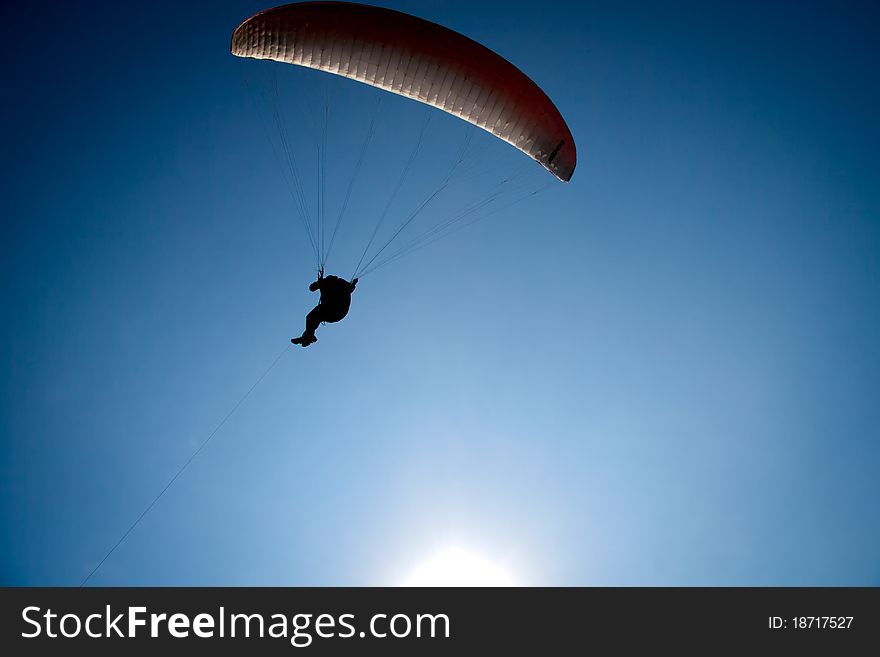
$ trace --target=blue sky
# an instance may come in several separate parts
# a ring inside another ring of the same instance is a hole
[[[579,147],[575,177],[364,278],[345,321],[319,330],[320,342],[306,350],[292,348],[90,582],[105,585],[367,585],[395,583],[437,548],[456,544],[506,565],[520,583],[558,585],[879,585],[880,467],[880,209],[876,9],[866,3],[573,3],[430,1],[386,4],[464,32],[510,59],[544,88],[566,117]],[[330,96],[328,208],[339,204],[376,92],[349,82],[232,58],[227,49],[233,27],[266,4],[230,1],[181,3],[6,4],[7,57],[3,126],[0,367],[0,584],[77,585],[302,326],[315,264],[259,119],[261,102],[242,81],[285,85],[287,118],[296,134],[309,132],[295,103]],[[346,277],[426,115],[417,104],[386,95],[369,161],[329,267]],[[462,123],[436,114],[415,176],[396,213],[448,164],[448,150],[468,134]],[[523,163],[518,152],[475,134],[475,161],[499,177]],[[435,208],[440,216],[461,200],[454,196]],[[308,159],[314,148],[303,136],[296,145]],[[460,192],[478,198],[479,180]]]

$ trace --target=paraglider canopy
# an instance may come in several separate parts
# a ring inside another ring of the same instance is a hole
[[[543,91],[514,65],[484,46],[452,30],[407,14],[383,8],[343,2],[304,2],[278,7],[261,12],[244,21],[232,34],[231,52],[238,57],[273,60],[320,70],[345,77],[430,105],[479,127],[512,145],[538,162],[561,181],[570,181],[576,165],[576,147],[569,128],[557,108]]]

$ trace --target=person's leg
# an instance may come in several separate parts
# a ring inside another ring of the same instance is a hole
[[[319,303],[313,310],[309,312],[306,318],[306,327],[303,333],[300,337],[291,339],[291,343],[306,346],[318,341],[314,333],[323,320],[323,312]]]
[[[319,305],[309,312],[306,318],[306,327],[303,336],[307,336],[313,339],[315,338],[315,332],[323,320],[323,312],[321,306]]]

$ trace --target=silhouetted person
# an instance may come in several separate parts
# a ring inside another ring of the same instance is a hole
[[[347,315],[351,301],[351,296],[359,279],[354,279],[350,282],[332,275],[325,277],[320,273],[318,279],[309,286],[309,290],[313,292],[320,290],[320,299],[318,305],[306,316],[306,327],[301,337],[291,339],[292,343],[306,347],[317,341],[315,332],[322,322],[334,323],[340,321]]]

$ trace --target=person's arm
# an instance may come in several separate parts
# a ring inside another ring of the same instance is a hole
[[[323,283],[323,276],[319,276],[319,277],[316,281],[309,285],[309,289],[312,293],[320,289]]]
[[[354,278],[350,283],[350,292],[354,291],[358,281],[358,278]]]

